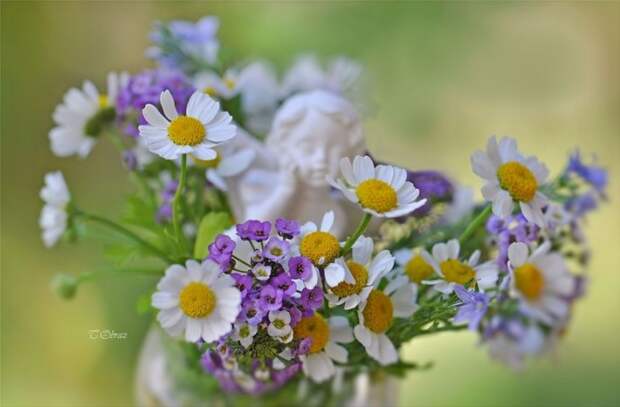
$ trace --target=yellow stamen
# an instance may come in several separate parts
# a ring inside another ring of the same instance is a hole
[[[516,287],[524,296],[530,300],[535,300],[541,297],[544,286],[544,279],[540,270],[534,265],[530,263],[527,263],[514,270]]]
[[[411,282],[419,283],[430,276],[434,273],[433,267],[426,262],[420,255],[416,255],[410,259],[405,266],[405,272],[409,278]]]
[[[363,312],[364,324],[367,328],[376,333],[382,333],[388,330],[393,320],[393,305],[389,296],[378,290],[373,289],[370,294]]]
[[[383,181],[376,179],[370,179],[360,183],[356,189],[356,194],[362,207],[374,210],[378,213],[385,213],[397,207],[398,203],[397,193],[390,185]]]
[[[509,193],[514,200],[522,202],[529,202],[534,198],[538,185],[535,176],[527,167],[520,163],[515,161],[510,161],[500,166],[497,171],[497,175],[501,188],[509,192]]]
[[[225,86],[230,90],[234,89],[234,88],[236,84],[234,80],[229,78],[225,78],[224,81]]]
[[[217,167],[221,161],[221,156],[218,152],[217,157],[211,160],[203,160],[199,159],[192,155],[192,159],[195,165],[202,168],[206,169],[210,169],[217,168]]]
[[[105,108],[109,106],[109,100],[107,95],[103,94],[102,93],[99,97],[99,108],[101,109]]]
[[[193,146],[202,142],[206,135],[206,131],[202,123],[198,120],[192,117],[186,116],[179,116],[171,122],[168,128],[169,137],[175,144],[187,146],[188,145]]]
[[[213,87],[212,86],[208,86],[204,88],[203,87],[203,92],[208,95],[212,97],[214,97],[218,95],[218,91]]]
[[[337,256],[340,250],[340,246],[336,237],[329,233],[320,231],[316,231],[308,234],[301,240],[300,249],[301,254],[311,260],[316,265],[321,265],[331,263]]]
[[[449,282],[453,282],[459,284],[464,285],[471,281],[475,276],[475,272],[473,268],[457,260],[453,259],[449,259],[440,263],[440,268],[445,280]]]
[[[352,261],[348,261],[347,265],[351,273],[355,280],[355,283],[347,283],[343,281],[336,286],[332,288],[333,293],[340,297],[346,297],[355,294],[359,294],[366,285],[368,280],[368,272],[366,268],[362,265],[358,263]]]
[[[299,340],[307,338],[311,338],[311,344],[309,353],[315,353],[324,349],[329,339],[329,326],[325,319],[320,315],[315,313],[311,316],[303,318],[294,328],[294,338]]]
[[[215,308],[216,302],[216,297],[214,292],[205,284],[198,282],[191,282],[181,290],[179,297],[180,307],[183,312],[188,316],[196,319],[205,317],[211,314]]]

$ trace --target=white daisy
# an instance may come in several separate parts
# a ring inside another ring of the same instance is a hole
[[[160,101],[165,117],[159,111],[154,105],[149,104],[145,106],[142,113],[149,125],[139,126],[140,136],[145,138],[150,151],[164,158],[173,160],[184,154],[189,153],[201,160],[214,160],[217,156],[214,147],[233,138],[236,134],[236,128],[232,123],[232,117],[226,112],[220,111],[220,104],[201,91],[194,92],[189,100],[185,115],[178,115],[173,97],[169,90],[161,92]]]
[[[237,176],[247,169],[254,160],[256,153],[253,149],[247,148],[236,148],[230,144],[225,144],[221,147],[216,148],[216,158],[209,160],[201,160],[192,156],[193,163],[197,166],[205,169],[206,178],[219,189],[225,191],[227,190],[226,178]]]
[[[377,282],[385,275],[392,270],[394,263],[394,258],[387,249],[382,251],[372,258],[373,248],[373,240],[367,237],[361,236],[352,247],[352,260],[346,261],[342,258],[336,259],[335,263],[330,264],[325,271],[326,277],[333,267],[340,267],[353,276],[355,282],[349,283],[344,281],[331,288],[330,292],[326,293],[326,297],[332,307],[337,305],[344,304],[344,308],[348,310],[354,308],[367,299],[368,296]]]
[[[49,133],[52,151],[56,156],[64,157],[76,154],[83,158],[89,154],[93,147],[104,126],[112,122],[115,116],[115,106],[118,93],[120,88],[126,85],[128,78],[127,72],[118,74],[110,72],[107,79],[107,94],[100,94],[92,82],[86,80],[81,89],[72,88],[64,96],[62,104],[58,105],[53,114],[53,118],[56,125]]]
[[[347,158],[341,158],[340,167],[343,178],[336,180],[328,180],[332,186],[342,191],[349,200],[360,205],[364,211],[375,216],[392,218],[407,215],[426,203],[426,199],[416,200],[420,193],[411,182],[406,181],[406,170],[388,165],[381,165],[375,166],[371,158],[367,156],[356,156],[352,162]]]
[[[485,290],[495,286],[498,278],[498,269],[494,262],[489,262],[478,264],[480,257],[480,251],[476,250],[465,263],[459,259],[460,245],[458,239],[453,239],[445,243],[438,243],[433,246],[432,251],[432,256],[427,252],[422,252],[422,256],[426,263],[430,264],[440,279],[423,281],[423,284],[432,285],[435,290],[445,294],[449,294],[453,292],[455,285],[466,285],[474,280],[480,289]]]
[[[59,171],[45,174],[45,184],[40,193],[40,197],[45,203],[40,215],[39,224],[42,229],[42,238],[46,247],[52,247],[60,238],[66,229],[68,216],[66,212],[66,207],[70,200],[70,194],[62,173]]]
[[[424,258],[429,256],[428,252],[422,248],[417,249],[401,249],[394,252],[398,272],[395,276],[401,275],[406,277],[412,284],[418,284],[432,276],[435,272],[433,266],[424,260]]]
[[[257,332],[257,327],[253,325],[246,323],[236,323],[233,336],[233,339],[238,341],[244,348],[248,348],[253,342],[253,339]]]
[[[194,77],[193,84],[195,88],[214,98],[221,99],[230,99],[238,95],[240,91],[240,76],[238,72],[234,70],[227,70],[222,77],[211,71],[200,72]]]
[[[482,188],[482,193],[485,199],[492,203],[493,213],[501,218],[505,218],[511,214],[514,208],[514,203],[518,202],[525,218],[541,227],[544,227],[544,220],[542,210],[548,200],[539,190],[540,186],[544,183],[548,175],[548,170],[544,164],[538,161],[535,156],[525,157],[518,151],[516,141],[511,138],[502,138],[499,143],[494,136],[488,140],[486,152],[476,151],[471,157],[471,163],[474,172],[485,180],[486,184]]]
[[[220,267],[214,262],[208,259],[200,263],[193,260],[188,260],[184,267],[180,265],[173,265],[168,268],[165,275],[159,282],[157,287],[158,291],[152,295],[152,305],[156,308],[160,309],[157,318],[163,328],[172,336],[176,337],[184,335],[185,339],[190,342],[195,342],[201,339],[207,342],[212,342],[231,331],[233,323],[237,317],[240,310],[241,294],[234,286],[235,282],[229,275],[222,273]]]
[[[558,253],[550,251],[551,244],[547,241],[530,254],[527,245],[521,242],[512,243],[508,250],[508,256],[511,273],[511,292],[522,300],[521,308],[523,312],[545,323],[550,324],[557,320],[564,318],[569,313],[569,303],[566,299],[575,291],[575,280],[568,270],[563,257]]]
[[[354,329],[355,338],[364,346],[368,354],[382,365],[394,364],[398,359],[397,350],[386,334],[387,330],[391,327],[394,317],[409,318],[416,310],[417,287],[413,284],[404,284],[400,278],[389,283],[382,292],[374,287],[367,298],[359,307],[358,315],[359,323]]]
[[[317,313],[303,318],[294,328],[294,335],[295,339],[303,340],[307,338],[311,339],[309,353],[300,357],[303,371],[306,375],[316,382],[322,382],[333,376],[336,372],[336,368],[333,362],[343,363],[347,362],[348,354],[347,349],[339,344],[353,342],[353,336],[347,318],[340,316],[332,316],[327,322],[320,314]]]

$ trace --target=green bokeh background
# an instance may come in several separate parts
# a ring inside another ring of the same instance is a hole
[[[102,86],[106,71],[126,69],[134,73],[148,65],[143,56],[151,21],[176,18],[195,19],[207,14],[219,15],[222,25],[220,37],[224,46],[243,58],[264,57],[283,67],[298,53],[314,49],[320,55],[346,54],[363,62],[371,79],[374,114],[365,121],[369,145],[374,155],[409,168],[441,168],[463,183],[479,188],[480,182],[469,170],[469,153],[483,146],[489,134],[515,135],[524,151],[538,155],[555,172],[562,168],[567,152],[577,145],[587,154],[595,152],[611,171],[610,203],[589,219],[587,227],[593,252],[592,281],[587,298],[578,304],[572,326],[552,359],[533,363],[527,371],[517,374],[491,361],[470,333],[446,334],[412,342],[404,353],[409,360],[437,362],[433,371],[410,374],[401,392],[401,406],[620,405],[620,317],[620,252],[619,248],[620,212],[616,200],[620,191],[620,7],[618,3],[325,3],[253,3],[1,2],[2,271],[2,406],[123,406],[132,404],[133,369],[148,320],[134,312],[136,299],[155,281],[147,277],[112,278],[84,287],[73,302],[63,302],[51,294],[47,282],[55,272],[79,273],[99,265],[102,257],[100,246],[90,243],[45,250],[40,241],[37,220],[41,204],[37,196],[46,170],[63,169],[73,194],[83,207],[109,215],[118,214],[129,185],[113,147],[101,142],[87,160],[55,158],[48,149],[47,133],[52,126],[51,113],[65,91],[88,77]],[[115,341],[89,340],[87,331],[98,328],[128,333],[128,339]]]

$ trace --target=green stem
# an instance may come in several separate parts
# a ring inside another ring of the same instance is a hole
[[[492,208],[491,204],[488,204],[472,221],[467,227],[464,231],[459,238],[459,242],[462,244],[474,234],[478,229],[487,219],[490,216]]]
[[[85,219],[98,223],[107,227],[129,238],[142,246],[153,254],[160,258],[168,263],[176,263],[173,259],[169,258],[166,253],[142,238],[135,233],[121,225],[114,222],[106,218],[97,215],[89,214],[76,209],[75,214],[81,216]]]
[[[182,229],[180,223],[180,208],[179,208],[181,196],[185,187],[186,182],[187,168],[187,155],[183,154],[181,157],[181,164],[179,182],[175,194],[173,198],[172,206],[172,214],[174,231],[178,242],[182,245],[184,241],[184,237],[182,234]]]
[[[366,212],[360,223],[355,231],[346,241],[344,246],[341,251],[342,256],[348,254],[352,247],[358,239],[366,230],[372,218],[372,215]]]

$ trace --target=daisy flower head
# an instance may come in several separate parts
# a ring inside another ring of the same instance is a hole
[[[432,276],[435,272],[433,266],[426,261],[424,257],[428,258],[429,254],[425,249],[413,249],[399,249],[394,254],[396,264],[402,272],[402,275],[406,276],[411,283],[418,284]]]
[[[52,247],[60,238],[66,230],[68,217],[66,208],[70,200],[70,194],[62,173],[59,171],[45,174],[45,184],[40,193],[40,197],[45,203],[40,215],[39,222],[42,232],[42,238],[46,247]]]
[[[389,251],[384,250],[379,253],[373,259],[373,240],[367,237],[361,236],[352,247],[352,259],[347,261],[340,257],[333,263],[328,266],[325,271],[326,277],[334,272],[330,269],[339,267],[345,270],[347,276],[350,274],[353,278],[352,282],[343,281],[332,287],[326,296],[331,306],[344,304],[344,308],[348,310],[354,308],[367,299],[373,288],[380,279],[393,269],[394,262],[394,258]]]
[[[340,167],[343,177],[336,180],[328,180],[332,186],[342,191],[349,200],[359,205],[366,212],[375,216],[393,218],[406,215],[421,207],[426,203],[426,199],[417,200],[421,192],[410,182],[406,181],[407,173],[404,169],[387,165],[381,165],[375,166],[370,156],[356,156],[352,162],[347,158],[341,158]]]
[[[339,254],[340,250],[340,243],[337,238],[331,231],[334,224],[334,212],[330,211],[325,213],[319,226],[312,222],[305,223],[300,229],[300,233],[296,240],[298,247],[299,254],[307,258],[317,267],[322,267],[334,261]]]
[[[505,219],[513,212],[515,202],[519,204],[521,211],[527,220],[539,226],[544,228],[544,219],[542,209],[546,204],[547,199],[539,190],[541,185],[545,182],[549,172],[546,166],[533,156],[525,157],[518,151],[516,141],[511,138],[504,137],[498,143],[494,135],[488,140],[486,152],[476,151],[471,157],[471,163],[474,172],[486,181],[481,191],[485,199],[492,203],[493,214]]]
[[[318,313],[314,313],[301,319],[295,326],[293,330],[295,339],[302,341],[310,338],[310,344],[307,354],[300,356],[303,372],[315,382],[323,382],[336,374],[336,368],[333,362],[343,363],[347,362],[348,354],[347,349],[340,344],[353,341],[353,336],[347,318],[340,316],[333,316],[327,320]]]
[[[425,284],[432,285],[435,290],[444,294],[448,294],[452,293],[456,285],[466,286],[474,281],[481,290],[485,290],[494,286],[498,278],[498,271],[497,267],[494,263],[490,262],[478,264],[480,256],[480,251],[476,250],[467,261],[461,260],[459,256],[460,252],[460,245],[458,239],[453,239],[445,243],[438,243],[433,246],[432,251],[432,255],[427,252],[422,252],[422,257],[424,261],[432,266],[439,279],[422,281]]]
[[[163,328],[172,336],[176,337],[183,336],[189,342],[195,342],[201,339],[207,342],[215,341],[232,330],[232,325],[235,321],[240,311],[241,293],[235,286],[235,280],[230,276],[221,272],[220,266],[208,258],[201,263],[189,259],[184,266],[178,265],[172,265],[166,271],[165,275],[158,284],[157,290],[152,297],[152,306],[160,310],[157,318]]]
[[[508,250],[509,268],[511,272],[511,291],[522,300],[521,307],[523,312],[545,323],[550,324],[567,316],[569,311],[570,301],[568,300],[575,289],[576,280],[568,270],[563,257],[558,253],[550,251],[551,244],[547,241],[530,254],[527,244],[520,242],[516,242],[510,245]]]
[[[163,116],[153,104],[147,104],[141,112],[148,124],[139,126],[140,136],[145,138],[147,146],[150,151],[166,159],[173,160],[184,154],[190,154],[200,160],[213,160],[218,157],[214,147],[233,138],[236,134],[236,128],[232,123],[232,117],[226,112],[220,110],[220,104],[201,91],[195,91],[189,99],[185,115],[179,115],[172,94],[166,89],[160,96],[160,101],[164,114]]]
[[[386,333],[391,326],[395,317],[404,318],[410,317],[416,310],[417,287],[413,284],[403,283],[402,279],[395,279],[388,284],[382,292],[376,286],[372,289],[365,301],[361,303],[358,309],[359,324],[354,329],[355,338],[362,344],[370,356],[384,366],[394,363],[399,359],[396,349]]]
[[[206,94],[214,98],[221,99],[230,99],[238,95],[240,91],[240,82],[239,73],[234,70],[227,70],[222,77],[211,71],[206,71],[199,73],[195,76],[193,81],[195,88],[201,90]]]
[[[72,88],[64,95],[63,102],[57,106],[53,114],[53,119],[56,125],[49,133],[52,153],[60,157],[75,155],[84,158],[89,154],[106,125],[110,124],[116,116],[116,101],[120,89],[125,86],[129,78],[127,73],[118,73],[110,72],[107,79],[107,93],[100,93],[92,82],[86,80],[81,88]]]

